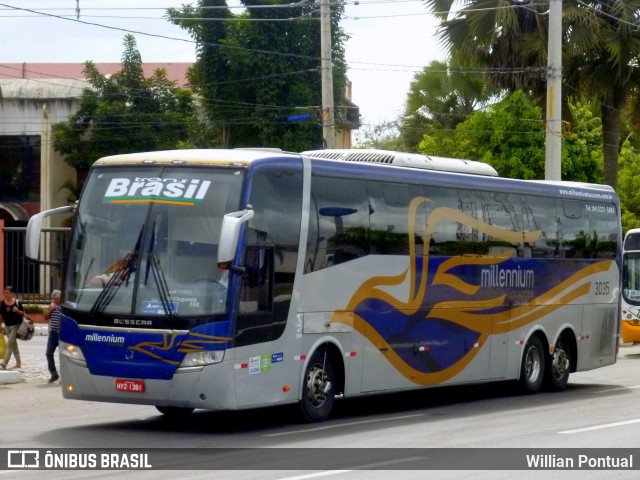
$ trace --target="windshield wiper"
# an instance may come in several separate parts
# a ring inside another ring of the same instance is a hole
[[[176,316],[172,306],[171,296],[166,279],[161,266],[160,262],[156,253],[150,250],[148,253],[148,259],[147,278],[149,268],[151,269],[157,288],[162,306],[171,323],[175,320]],[[146,277],[145,281],[146,284],[147,279]]]
[[[90,311],[90,315],[93,317],[98,310],[110,303],[120,287],[124,282],[127,286],[132,272],[135,271],[135,265],[137,261],[137,250],[132,253],[127,254],[121,261],[120,265],[111,275],[108,281],[94,303]]]
[[[124,282],[127,287],[131,274],[137,269],[138,253],[141,247],[142,237],[144,229],[144,224],[141,228],[136,244],[133,251],[127,254],[124,258],[117,262],[117,268],[112,273],[104,287],[96,299],[90,311],[90,316],[93,317],[100,310],[111,302],[115,296],[119,288]]]
[[[161,303],[165,313],[172,323],[175,319],[175,313],[172,308],[171,296],[165,276],[157,254],[153,251],[156,238],[156,224],[154,221],[152,233],[150,240],[147,261],[147,266],[145,274],[144,284],[147,286],[149,274],[149,269],[152,272],[160,298]]]

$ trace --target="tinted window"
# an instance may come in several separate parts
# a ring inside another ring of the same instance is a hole
[[[522,256],[523,246],[521,200],[519,195],[497,192],[476,192],[479,210],[478,215],[479,222],[485,227],[478,233],[481,253],[492,255],[507,256]]]
[[[522,214],[523,228],[525,232],[532,232],[541,231],[540,236],[524,243],[523,249],[525,257],[530,256],[534,258],[552,258],[560,256],[560,246],[562,242],[558,221],[558,216],[556,210],[556,200],[552,198],[542,197],[524,196],[522,206]]]
[[[422,196],[422,187],[399,184],[370,182],[369,186],[370,192],[370,217],[371,227],[370,236],[371,254],[408,255],[410,246],[409,237],[410,227],[412,232],[414,244],[421,245],[425,222],[425,209],[424,202],[419,206],[417,215],[410,215],[410,203],[414,198]]]
[[[235,345],[239,346],[278,338],[284,331],[292,294],[298,251],[302,204],[302,175],[300,169],[294,166],[290,168],[274,167],[255,171],[251,179],[251,190],[249,201],[255,212],[253,219],[248,223],[245,239],[244,264],[247,269],[247,275],[243,276],[240,294],[239,314],[236,323],[236,332]]]
[[[307,257],[307,271],[313,271],[359,258],[369,253],[369,202],[366,182],[357,180],[317,176],[312,176],[312,210],[309,214],[313,217],[309,231],[309,253]]]

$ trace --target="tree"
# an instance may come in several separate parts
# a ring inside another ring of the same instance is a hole
[[[640,71],[634,67],[640,52],[640,30],[636,19],[640,10],[640,0],[565,1],[563,8],[563,79],[565,83],[563,90],[570,97],[585,92],[600,105],[603,131],[604,181],[615,188],[617,183],[617,164],[620,139],[619,129],[623,107],[632,99],[640,84]],[[512,3],[508,8],[495,8],[495,2],[488,0],[467,0],[464,8],[455,11],[451,8],[458,3],[453,0],[426,0],[428,8],[442,19],[439,35],[442,42],[469,64],[487,69],[496,84],[511,91],[521,87],[538,98],[543,96],[547,55],[548,23],[548,4],[524,0]],[[635,112],[640,112],[640,104],[635,101],[631,108]],[[565,96],[564,105],[569,104]]]
[[[402,144],[402,140],[398,131],[398,121],[390,121],[375,125],[364,125],[359,130],[357,138],[359,148],[380,149],[384,150],[399,151],[405,150]]]
[[[427,135],[420,144],[420,151],[425,154],[473,159],[491,164],[501,176],[523,179],[543,179],[545,170],[544,160],[545,154],[545,132],[542,110],[521,91],[517,91],[505,99],[489,106],[483,111],[474,112],[468,119],[457,126],[454,135],[445,134]],[[565,132],[562,154],[562,176],[568,180],[598,183],[602,181],[602,152],[592,147],[601,143],[601,129],[599,119],[593,117],[590,105],[571,105],[573,117],[578,121],[573,127]]]
[[[169,10],[169,17],[172,22],[188,30],[197,44],[197,61],[191,77],[194,86],[202,97],[205,111],[209,120],[220,134],[220,145],[227,147],[268,146],[294,151],[322,147],[321,119],[316,115],[321,104],[320,49],[320,28],[318,8],[312,3],[291,3],[287,0],[270,0],[271,8],[250,8],[257,5],[264,7],[264,0],[242,0],[248,11],[237,15],[229,13],[226,0],[199,0],[198,6]],[[338,24],[344,9],[343,2],[332,3],[332,50],[336,123],[340,122],[342,113],[346,107],[344,96],[346,80],[346,63],[344,57],[344,44],[346,36]],[[309,114],[309,120],[290,122],[287,117],[304,113]]]
[[[180,142],[187,139],[189,128],[196,123],[191,91],[176,87],[174,82],[169,81],[164,70],[159,69],[149,78],[144,77],[141,58],[133,35],[126,35],[124,39],[125,48],[122,57],[122,70],[110,77],[103,76],[91,61],[85,63],[84,74],[90,86],[84,90],[79,107],[66,121],[53,125],[54,149],[65,155],[66,162],[80,172],[86,171],[100,157],[111,154],[176,148]]]
[[[640,227],[640,190],[638,187],[638,178],[640,178],[640,153],[627,140],[623,144],[620,155],[618,193],[620,198],[622,215],[622,229],[625,233],[628,229]]]
[[[499,90],[486,80],[485,75],[479,72],[465,71],[460,68],[457,62],[451,60],[447,62],[433,61],[420,72],[415,74],[408,93],[405,110],[400,127],[401,136],[407,150],[412,151],[417,151],[418,145],[423,135],[441,130],[453,132],[458,124],[464,121],[478,108],[484,105],[499,94]]]

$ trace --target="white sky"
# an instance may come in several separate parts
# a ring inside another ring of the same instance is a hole
[[[197,0],[79,0],[81,21],[116,28],[112,29],[10,9],[6,6],[35,10],[76,20],[76,0],[0,0],[0,63],[31,62],[119,62],[123,49],[124,29],[133,31],[143,62],[189,62],[195,60],[194,44],[186,32],[161,18],[165,11],[157,8],[178,7],[182,4],[197,4]],[[349,68],[348,75],[353,84],[352,99],[359,107],[364,124],[373,125],[396,119],[401,112],[413,75],[431,61],[444,59],[435,39],[436,22],[427,12],[421,0],[350,0],[346,8],[346,18],[341,25],[351,37],[346,46],[346,55]],[[136,32],[172,37],[167,39],[143,35]],[[230,0],[229,5],[240,5],[238,1]],[[131,19],[122,17],[148,17]],[[136,11],[133,7],[145,8]]]

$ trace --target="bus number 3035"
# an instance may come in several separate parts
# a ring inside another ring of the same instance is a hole
[[[608,281],[601,281],[599,282],[595,282],[595,295],[609,295],[610,293],[610,282]]]

